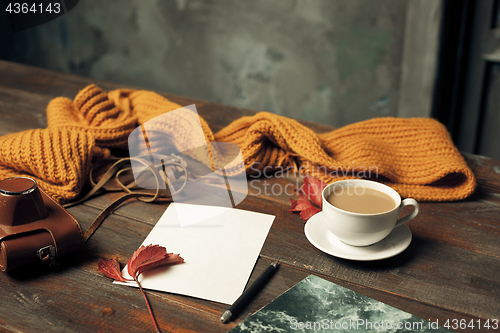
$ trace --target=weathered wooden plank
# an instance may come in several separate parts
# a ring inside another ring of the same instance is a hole
[[[2,135],[37,128],[45,128],[47,123],[46,121],[45,108],[50,99],[41,95],[33,93],[19,91],[15,91],[11,89],[0,89],[0,135]]]
[[[500,194],[500,161],[492,159],[487,157],[465,153],[463,154],[469,166],[476,177],[477,182],[480,187],[485,190],[493,193]]]
[[[424,218],[410,223],[410,227],[414,232],[414,240],[408,249],[396,257],[374,263],[357,263],[329,256],[315,249],[306,239],[303,232],[303,222],[299,217],[288,212],[288,208],[263,199],[248,197],[239,208],[277,215],[261,254],[271,259],[279,260],[291,265],[342,280],[384,291],[404,297],[412,298],[424,303],[474,316],[488,316],[492,319],[496,311],[500,311],[500,283],[497,278],[497,271],[500,264],[500,258],[473,252],[478,247],[468,240],[467,235],[457,234],[450,234],[453,229],[452,221],[443,227],[440,223],[446,222],[440,213],[435,215],[432,223]],[[496,248],[491,249],[492,254],[498,254],[497,235],[486,236],[484,230],[478,230],[477,239],[483,237],[483,241]],[[145,223],[152,223],[149,219],[149,209],[157,216],[159,210],[152,205],[148,210],[140,209]],[[470,229],[482,223],[469,225]],[[443,238],[442,234],[448,234],[448,238]],[[472,304],[470,298],[478,303]],[[489,304],[487,310],[483,304]],[[123,231],[129,229],[122,226]],[[461,245],[464,249],[454,246]],[[460,237],[457,242],[454,237]],[[458,209],[455,214],[460,214]]]
[[[406,263],[404,257],[392,262],[390,260],[377,263],[356,263],[331,257],[318,251],[304,240],[297,244],[296,234],[295,230],[282,230],[293,229],[293,225],[288,224],[280,228],[279,235],[272,232],[269,236],[281,240],[275,245],[271,238],[267,242],[262,255],[270,260],[281,259],[291,267],[297,267],[302,269],[307,273],[309,269],[321,276],[329,276],[332,281],[345,286],[391,305],[413,313],[426,319],[444,318],[437,316],[438,310],[444,312],[447,318],[475,318],[474,314],[459,313],[461,309],[447,308],[445,304],[428,304],[419,298],[422,294],[428,298],[432,296],[438,299],[449,298],[448,294],[457,295],[457,290],[445,290],[441,293],[428,292],[435,289],[436,285],[441,288],[457,283],[453,278],[460,269],[461,265],[451,264],[455,269],[443,277],[439,277],[438,267],[446,272],[449,268],[439,264],[439,257],[430,263],[425,260],[410,264]],[[498,284],[492,285],[491,281],[475,276],[462,276],[461,279],[465,279],[458,288],[464,293],[462,301],[470,306],[470,290],[461,290],[462,286],[470,288],[470,281],[476,280],[474,288],[497,288]],[[99,230],[94,237],[98,247],[104,252],[114,252],[113,257],[121,249],[108,245],[103,248],[102,242],[111,238],[118,226],[110,225],[107,229]],[[121,228],[129,233],[136,234],[131,225],[139,225],[140,229],[145,229],[143,238],[150,226],[142,227],[140,222],[113,217],[107,223],[120,223]],[[411,258],[417,255],[422,257],[419,247],[423,246],[428,248],[436,245],[423,240],[424,245],[407,249],[411,253],[405,256]],[[475,263],[482,267],[490,267],[490,279],[494,274],[494,266],[482,263]],[[401,285],[406,286],[406,294],[393,287]],[[126,239],[132,240],[137,236],[131,236],[123,240],[123,244],[130,244]],[[139,245],[131,244],[128,251],[133,251]],[[203,306],[196,302],[190,302],[192,307]],[[274,252],[279,248],[278,257],[269,254]],[[282,241],[284,235],[294,239]],[[270,251],[266,251],[267,245],[275,248]],[[483,271],[479,272],[474,268],[479,276],[484,276]],[[257,276],[258,272],[256,267],[253,277]],[[479,299],[477,307],[485,300]],[[296,260],[296,254],[300,254],[300,260]],[[371,285],[365,281],[377,281]],[[248,315],[253,310],[257,309],[249,308]],[[82,206],[73,208],[80,211]],[[437,257],[431,253],[427,257]],[[470,268],[470,262],[466,262],[466,266]],[[498,296],[494,293],[493,300]],[[415,278],[408,277],[416,274]],[[119,238],[123,239],[123,234]],[[336,270],[336,274],[331,273]]]
[[[252,202],[252,207],[259,207],[260,211],[277,215],[271,231],[262,251],[262,255],[275,255],[277,259],[319,273],[394,293],[407,297],[415,298],[426,303],[475,315],[494,317],[500,310],[500,283],[496,277],[500,263],[499,258],[487,256],[422,238],[416,234],[410,247],[400,255],[383,261],[360,263],[331,257],[317,250],[308,243],[301,229],[295,226],[302,221],[296,216],[291,216],[286,208],[264,203],[260,206]],[[486,287],[477,286],[471,287],[470,282],[480,277]],[[413,267],[429,267],[434,266],[437,272],[418,271]],[[470,304],[472,297],[475,303],[475,308]],[[484,304],[489,304],[488,309],[484,308]],[[448,289],[441,293],[442,288]]]
[[[401,254],[392,258],[375,262],[356,262],[333,257],[313,248],[301,233],[290,228],[291,221],[282,215],[280,210],[276,209],[278,216],[262,251],[263,255],[274,255],[278,260],[322,274],[368,287],[384,290],[389,293],[411,298],[439,307],[450,309],[471,315],[494,318],[500,310],[500,284],[497,278],[500,259],[475,253],[469,251],[427,240],[418,236],[414,236],[411,246]]]
[[[98,80],[75,75],[52,71],[41,68],[12,62],[0,61],[0,71],[2,74],[0,77],[0,88],[6,87],[22,91],[34,93],[52,98],[61,96],[73,99],[76,93],[87,85],[93,83],[97,84],[105,89],[111,89],[124,88],[125,86],[116,84],[112,84]]]
[[[485,202],[470,199],[456,202],[422,203],[419,215],[413,220],[409,224],[414,234],[423,238],[475,252],[500,257],[500,245],[498,241],[500,234],[500,206]],[[249,183],[249,196],[237,208],[249,207],[247,209],[265,212],[261,208],[264,202],[266,206],[282,206],[286,211],[290,206],[290,197],[285,190],[273,194],[269,187],[264,186],[263,182],[274,185],[279,185],[280,189],[290,185],[288,190],[293,193],[292,188],[298,188],[300,183],[284,179],[252,179]],[[138,202],[131,201],[118,209],[115,213],[128,218],[137,218],[137,209],[145,210],[144,216],[148,217],[148,223],[154,223],[160,218],[167,206],[166,202],[149,205],[143,205]],[[120,194],[110,194],[90,200],[85,204],[102,210]],[[255,196],[259,200],[252,200]],[[269,193],[265,194],[267,189]]]
[[[50,281],[40,281],[36,278],[25,288],[19,288],[16,281],[16,293],[3,301],[12,309],[18,310],[32,300],[42,304],[48,304],[48,308],[41,305],[35,308],[31,307],[28,316],[25,314],[8,323],[7,327],[15,327],[15,322],[20,326],[15,328],[21,331],[30,331],[30,324],[38,325],[38,328],[45,328],[45,323],[38,323],[39,317],[55,325],[56,329],[49,327],[50,331],[67,331],[124,330],[131,331],[148,330],[150,324],[145,307],[137,290],[121,286],[114,286],[107,278],[95,276],[95,272],[86,273],[81,270],[82,266],[78,266],[78,271],[70,267],[59,271],[56,277],[49,271],[42,278]],[[225,307],[211,302],[199,301],[186,297],[166,293],[148,292],[149,298],[161,327],[173,326],[182,331],[189,328],[200,332],[200,326],[210,324],[209,328],[202,330],[209,332],[225,331],[256,311],[309,274],[309,271],[297,269],[285,264],[279,270],[271,281],[235,322],[222,326],[218,321],[219,316]],[[320,274],[324,278],[404,310],[411,311],[415,314],[426,319],[449,318],[474,318],[416,302],[411,299],[385,293],[379,290],[356,285],[351,282],[331,278]],[[260,259],[251,278],[250,283],[265,269],[269,262]],[[63,312],[54,304],[65,303]],[[64,286],[62,294],[56,290]],[[58,281],[54,286],[51,281]]]
[[[88,242],[84,253],[75,265],[80,269],[100,275],[97,271],[97,266],[98,258],[117,258],[124,265],[128,259],[139,246],[152,228],[151,224],[121,217],[116,215],[111,215],[97,231]],[[207,312],[220,317],[221,313],[228,306],[221,304],[202,300],[186,296],[156,292],[150,293],[160,295],[185,306]],[[254,311],[270,301],[276,294],[280,294],[297,282],[297,280],[293,280],[287,285],[278,284],[270,289],[270,293],[263,292],[263,296],[259,296],[253,308],[249,307],[248,311]],[[89,225],[91,220],[98,214],[98,211],[90,207],[80,206],[70,208],[71,213],[80,220],[84,229]],[[253,282],[258,276],[267,266],[270,262],[260,258],[249,281]],[[206,260],[218,260],[218,258],[212,258],[208,255]],[[272,290],[278,287],[278,291]],[[175,252],[175,248],[170,250]]]
[[[91,332],[104,331],[137,332],[154,331],[144,300],[138,289],[113,284],[109,279],[71,266],[57,272],[47,272],[41,276],[23,280],[5,274],[0,277],[4,289],[0,311],[0,326],[18,332]],[[159,293],[147,293],[160,327],[187,332],[223,332],[227,329],[220,324],[218,314],[200,307],[194,308],[186,302],[180,302]]]

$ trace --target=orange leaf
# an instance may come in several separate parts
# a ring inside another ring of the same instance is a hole
[[[137,284],[145,300],[149,312],[155,328],[156,332],[160,332],[150,304],[146,295],[137,277],[143,272],[150,269],[164,265],[171,264],[180,263],[184,261],[178,254],[168,253],[164,247],[157,245],[150,245],[146,246],[141,246],[138,250],[134,252],[132,256],[127,263],[128,267],[128,272],[133,278]],[[118,259],[99,259],[98,270],[106,275],[106,276],[121,282],[132,281],[124,278],[121,274]]]
[[[321,211],[320,207],[322,206],[322,192],[325,185],[324,182],[313,177],[306,176],[302,185],[299,192],[299,198],[296,200],[290,199],[291,203],[290,212],[300,212],[300,216],[306,223],[310,217]],[[317,206],[313,205],[316,204]]]
[[[301,193],[299,195],[299,199],[295,200],[294,199],[290,199],[291,203],[291,208],[288,210],[291,212],[300,212],[300,217],[307,223],[308,219],[317,213],[321,211],[318,207],[314,206],[307,198],[306,196]]]
[[[98,266],[98,270],[102,273],[108,277],[118,281],[122,282],[131,281],[126,279],[121,275],[120,266],[118,260],[119,259],[104,259],[100,258],[99,261]]]
[[[321,211],[319,208],[312,206],[300,212],[300,217],[306,222],[307,222],[309,218],[310,218]]]
[[[324,182],[314,177],[306,176],[300,190],[303,193],[314,203],[320,207],[322,207],[322,192],[325,186]]]
[[[308,208],[313,207],[311,203],[304,194],[300,193],[299,192],[299,197],[297,200],[291,199],[290,198],[291,206],[289,210],[291,212],[299,212]]]
[[[161,266],[169,264],[181,263],[185,260],[177,254],[167,253],[166,248],[158,245],[149,245],[147,246],[141,246],[138,250],[134,252],[132,256],[127,263],[127,267],[129,275],[136,279],[139,275],[145,271]]]

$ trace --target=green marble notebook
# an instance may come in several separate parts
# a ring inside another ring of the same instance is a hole
[[[259,333],[264,332],[452,332],[444,328],[438,327],[437,323],[427,321],[368,297],[315,276],[310,275],[269,304],[231,330],[230,333],[243,332]]]

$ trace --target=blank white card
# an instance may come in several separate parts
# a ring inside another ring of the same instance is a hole
[[[168,208],[144,241],[142,245],[157,244],[165,247],[169,253],[178,253],[184,259],[184,263],[166,266],[145,273],[140,276],[140,282],[143,288],[181,294],[227,304],[232,304],[241,294],[244,290],[275,217],[271,215],[231,208],[175,203],[171,203]],[[119,284],[137,286],[135,282]],[[124,268],[123,276],[129,277]]]

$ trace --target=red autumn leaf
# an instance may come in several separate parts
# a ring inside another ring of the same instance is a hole
[[[305,222],[307,222],[309,218],[310,218],[321,211],[320,209],[314,206],[313,206],[301,211],[299,215]]]
[[[138,250],[134,252],[132,256],[127,263],[128,267],[128,272],[133,278],[137,284],[144,298],[153,323],[155,328],[156,332],[160,332],[150,304],[146,295],[137,277],[143,272],[163,265],[181,263],[185,261],[178,254],[168,253],[164,247],[157,245],[149,245],[147,246],[141,246]],[[124,278],[121,274],[120,267],[118,260],[106,259],[99,259],[98,270],[107,276],[121,282],[132,281]]]
[[[290,212],[300,212],[300,216],[306,223],[310,217],[321,211],[320,207],[322,206],[322,191],[325,185],[324,185],[323,181],[317,179],[313,177],[306,176],[303,184],[300,189],[299,194],[298,200],[290,199],[291,203]]]
[[[314,206],[307,198],[304,194],[300,193],[299,195],[299,199],[295,200],[294,199],[290,199],[291,203],[291,208],[288,210],[291,212],[300,212],[300,217],[306,222],[311,217],[317,213],[321,211],[319,207]]]
[[[158,245],[150,245],[146,246],[141,246],[138,250],[134,252],[132,256],[129,260],[127,264],[128,273],[135,279],[143,272],[163,265],[181,263],[185,260],[178,255],[179,254],[167,253],[166,248]]]
[[[320,207],[322,207],[322,192],[325,186],[324,182],[314,177],[306,176],[303,184],[299,190],[306,195],[311,201]]]
[[[121,274],[120,267],[119,263],[117,259],[104,259],[100,258],[99,261],[98,266],[98,270],[102,273],[108,277],[121,282],[131,281],[124,278]]]
[[[289,210],[291,212],[299,212],[303,210],[307,209],[311,207],[314,207],[305,195],[301,193],[299,193],[299,197],[297,200],[291,199],[290,198],[291,206]]]

